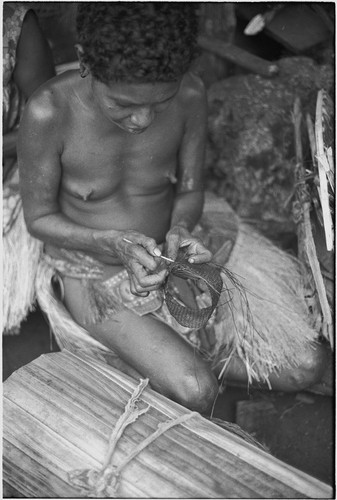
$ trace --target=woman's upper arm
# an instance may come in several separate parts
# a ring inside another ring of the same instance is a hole
[[[24,19],[21,32],[16,51],[16,64],[13,76],[14,80],[26,99],[43,83],[54,76],[55,72],[52,53],[48,43],[40,27],[35,13],[29,9]]]
[[[41,99],[32,98],[26,107],[19,127],[18,144],[18,161],[20,176],[20,188],[26,221],[28,226],[36,219],[59,211],[58,195],[61,178],[60,144],[58,120],[55,110]]]
[[[192,79],[193,87],[187,91],[187,101],[184,106],[187,111],[184,134],[179,153],[178,186],[178,193],[194,191],[203,191],[204,187],[204,169],[205,151],[207,127],[207,103],[206,92],[203,84],[198,78],[193,76]]]

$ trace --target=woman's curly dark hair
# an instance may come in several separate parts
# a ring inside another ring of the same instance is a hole
[[[82,45],[84,53],[83,62],[89,66],[92,76],[104,83],[115,81],[137,82],[142,83],[175,81],[186,72],[197,53],[197,45],[196,41],[198,29],[197,4],[189,2],[80,2],[78,6],[77,21],[78,42]]]

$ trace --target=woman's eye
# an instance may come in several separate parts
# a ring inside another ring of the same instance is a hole
[[[128,105],[124,105],[119,103],[114,102],[110,104],[108,104],[108,108],[111,109],[116,109],[114,110],[121,109],[125,109],[129,107]]]
[[[164,111],[168,106],[169,104],[169,102],[164,102],[166,103],[158,104],[155,106],[155,111],[158,112]]]
[[[116,105],[108,105],[108,109],[111,110],[112,110],[117,113],[119,112],[122,113],[126,113],[124,112],[128,111],[129,106],[118,105],[114,104]]]

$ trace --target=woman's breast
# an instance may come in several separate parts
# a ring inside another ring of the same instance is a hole
[[[116,131],[96,130],[99,124],[90,127],[86,125],[80,126],[78,120],[67,136],[61,158],[62,174],[59,196],[61,208],[64,214],[74,221],[85,226],[100,229],[133,229],[161,240],[168,230],[173,203],[174,186],[180,140],[178,132],[169,134],[168,126],[154,127],[137,136]]]
[[[126,190],[121,187],[116,189],[104,198],[83,200],[65,191],[60,194],[60,207],[62,212],[74,222],[83,226],[101,230],[106,230],[110,229],[119,230],[134,230],[155,238],[158,243],[165,239],[165,235],[169,228],[173,201],[173,190],[172,185],[167,185],[166,188],[150,192]]]

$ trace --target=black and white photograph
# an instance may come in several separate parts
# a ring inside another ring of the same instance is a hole
[[[335,2],[84,1],[2,1],[3,86],[2,167],[2,393],[2,498],[307,499],[335,499],[335,458]]]

